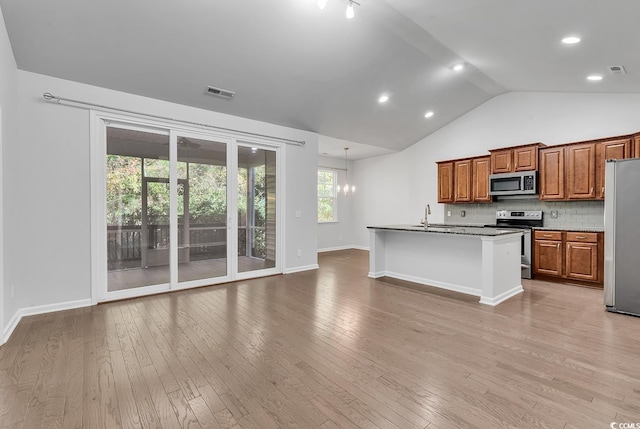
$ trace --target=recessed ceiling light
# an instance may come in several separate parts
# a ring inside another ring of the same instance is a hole
[[[600,75],[589,75],[587,78],[587,80],[592,81],[600,81],[604,78]]]
[[[426,117],[424,118],[430,118],[434,116],[434,112],[433,111],[429,111],[427,112],[426,112],[424,116]]]
[[[389,97],[388,95],[384,94],[380,96],[378,100],[379,103],[384,103],[388,101]]]
[[[580,42],[581,40],[581,38],[576,36],[569,36],[562,39],[562,43],[567,44],[576,44]]]
[[[452,70],[457,71],[462,71],[465,67],[464,63],[458,63],[460,64],[455,64],[452,68]]]

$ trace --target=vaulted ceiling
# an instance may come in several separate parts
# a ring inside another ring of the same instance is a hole
[[[640,4],[637,0],[586,1],[582,0],[362,0],[351,20],[345,19],[346,0],[329,0],[325,10],[318,9],[315,0],[56,0],[0,0],[16,61],[20,69],[234,115],[316,132],[333,138],[329,155],[341,156],[340,139],[378,147],[378,153],[405,148],[495,96],[508,91],[640,92],[640,32],[636,30]],[[208,84],[237,92],[231,101],[204,94]],[[579,35],[583,42],[570,46],[559,42],[566,35]],[[609,65],[624,65],[628,74],[610,74]],[[604,76],[600,83],[585,80],[590,73]],[[455,73],[450,67],[465,62],[465,70]],[[384,92],[390,99],[382,105],[376,100]],[[435,113],[430,119],[423,116],[430,110]]]

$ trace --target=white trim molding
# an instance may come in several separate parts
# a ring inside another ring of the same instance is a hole
[[[1,345],[6,343],[23,317],[42,314],[73,309],[91,306],[93,301],[89,298],[80,300],[37,306],[18,309],[5,328],[3,333]]]
[[[331,247],[319,249],[316,251],[319,253],[329,252],[334,251],[347,250],[354,249],[355,247],[351,245],[344,245],[346,246],[341,246]]]
[[[319,265],[317,264],[313,264],[311,265],[294,267],[290,268],[284,270],[284,274],[290,274],[307,271],[315,270],[319,269]]]
[[[495,306],[505,301],[514,296],[524,292],[522,285],[519,285],[493,298],[482,296],[479,302],[486,305]]]

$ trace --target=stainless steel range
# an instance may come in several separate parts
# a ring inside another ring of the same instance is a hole
[[[531,279],[533,277],[532,268],[532,227],[543,227],[543,215],[541,210],[520,211],[504,210],[497,210],[496,215],[496,224],[486,226],[499,227],[516,228],[523,229],[523,235],[521,239],[521,278]]]

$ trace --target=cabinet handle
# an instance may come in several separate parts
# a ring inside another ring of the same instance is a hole
[[[590,191],[590,194],[594,194],[594,188],[592,187]]]
[[[557,243],[557,247],[559,250],[560,247],[560,243]]]
[[[586,237],[584,236],[576,236],[577,239],[586,239]]]
[[[552,237],[552,235],[550,234],[544,234],[544,237]]]
[[[605,193],[605,187],[602,187],[602,195],[606,194]]]

